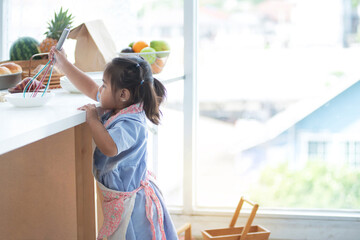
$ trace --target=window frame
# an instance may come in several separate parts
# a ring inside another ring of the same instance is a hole
[[[195,187],[195,177],[196,149],[196,130],[198,109],[197,90],[197,55],[198,33],[198,25],[197,21],[198,7],[198,0],[184,0],[184,100],[184,140],[183,185],[183,214],[192,214],[194,210],[195,196],[196,198]]]
[[[326,141],[314,141],[310,140],[309,142],[308,140],[308,159],[313,160],[315,159],[316,160],[326,161],[328,152],[327,151],[329,143]],[[315,148],[315,149],[312,148],[316,147]]]
[[[198,116],[197,81],[197,63],[198,29],[197,14],[198,16],[198,0],[184,0],[184,106],[184,162],[183,183],[183,195],[184,205],[182,209],[171,208],[170,210],[174,218],[175,223],[189,222],[193,224],[193,232],[199,232],[205,229],[218,228],[229,224],[233,211],[229,209],[206,209],[195,206],[196,193],[194,191],[196,183],[195,171],[197,155],[196,142],[196,127]],[[271,238],[276,239],[323,239],[336,237],[333,239],[355,239],[359,237],[360,233],[360,210],[333,210],[303,209],[264,209],[260,208],[255,219],[255,223],[267,227],[272,231]],[[244,216],[240,217],[242,223],[249,214],[249,209],[244,209]],[[319,236],[320,231],[325,236]]]
[[[345,149],[345,160],[349,167],[350,166],[355,168],[359,168],[360,166],[360,148],[360,141],[346,141],[345,143],[344,141]]]

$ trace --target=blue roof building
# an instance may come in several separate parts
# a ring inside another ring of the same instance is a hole
[[[274,164],[278,162],[288,161],[293,168],[300,168],[305,165],[307,161],[316,160],[325,161],[330,164],[336,164],[340,165],[347,164],[354,167],[360,167],[360,80],[348,85],[329,94],[323,94],[319,93],[319,97],[315,99],[310,99],[299,102],[293,106],[275,116],[267,122],[264,132],[256,138],[256,140],[243,147],[236,161],[246,161],[248,166],[254,170],[260,166],[267,163]]]

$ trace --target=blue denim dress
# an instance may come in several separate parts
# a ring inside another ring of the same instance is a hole
[[[138,103],[120,111],[116,116],[111,116],[111,112],[106,113],[100,118],[117,147],[118,153],[115,157],[108,157],[101,152],[98,148],[95,149],[93,167],[94,175],[97,181],[106,188],[122,192],[131,192],[139,188],[142,182],[147,180],[147,140],[148,136],[146,124],[146,115]],[[146,192],[142,189],[136,192],[136,197],[130,220],[127,226],[126,236],[126,240],[143,239],[141,240],[153,239],[152,226],[146,215]],[[153,217],[153,223],[154,223],[156,239],[161,239],[162,233],[161,229],[158,223],[162,222],[165,235],[168,240],[178,239],[174,225],[164,203],[161,193],[157,187],[153,182],[149,182],[149,186],[152,188],[159,200],[162,211],[163,220],[159,222],[156,205],[152,203]],[[107,239],[115,239],[113,235]]]

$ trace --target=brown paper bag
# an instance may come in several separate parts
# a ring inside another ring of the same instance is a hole
[[[103,71],[106,63],[116,56],[116,48],[114,43],[111,37],[104,24],[101,20],[94,20],[96,21],[86,22],[71,30],[68,37],[77,40],[75,50],[75,66],[76,66],[83,71],[87,72],[98,71]]]

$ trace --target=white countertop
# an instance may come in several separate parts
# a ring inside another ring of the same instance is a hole
[[[49,136],[60,132],[85,122],[86,114],[82,111],[76,109],[88,103],[96,103],[95,101],[82,94],[69,93],[61,89],[54,89],[55,96],[45,105],[40,107],[24,108],[15,107],[7,102],[0,102],[0,155],[16,149]],[[6,92],[6,90],[1,90],[0,92]]]

